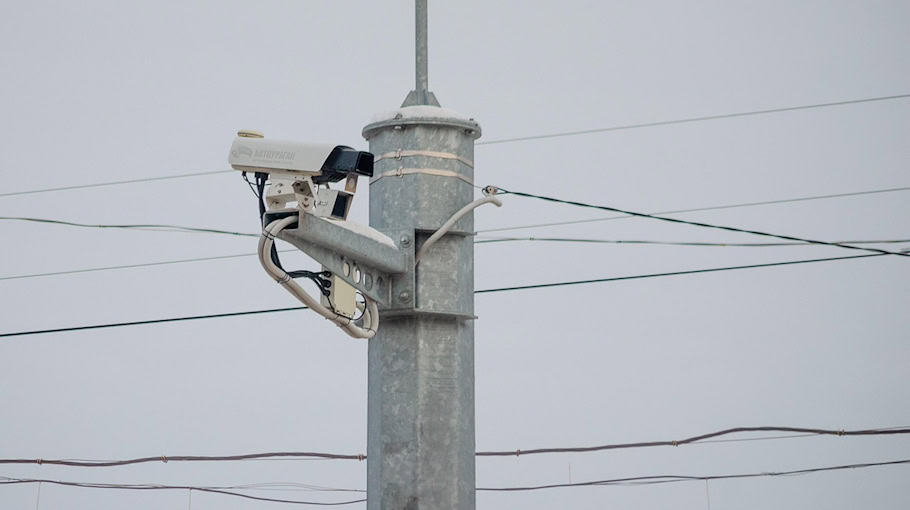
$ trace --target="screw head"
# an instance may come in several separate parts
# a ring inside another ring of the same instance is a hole
[[[406,291],[402,291],[399,295],[399,300],[402,302],[409,302],[411,298],[410,292]]]
[[[405,247],[409,246],[411,242],[410,238],[406,235],[402,235],[400,238],[400,244]]]

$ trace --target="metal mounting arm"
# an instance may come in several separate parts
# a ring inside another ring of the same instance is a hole
[[[389,305],[391,298],[390,288],[393,276],[408,272],[410,257],[396,246],[394,241],[373,228],[347,221],[322,218],[309,213],[300,213],[298,227],[292,230],[284,230],[279,237],[293,245],[320,263],[330,271],[367,296],[384,305]]]

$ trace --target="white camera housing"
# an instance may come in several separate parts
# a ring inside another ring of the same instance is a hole
[[[233,142],[229,156],[229,163],[234,169],[253,173],[258,172],[281,175],[296,176],[315,176],[320,175],[328,157],[337,146],[328,144],[284,141],[238,136]]]
[[[311,177],[316,184],[336,182],[352,175],[373,176],[373,156],[370,152],[359,151],[343,145],[265,139],[261,134],[251,131],[240,131],[234,140],[229,153],[229,164],[236,170],[253,173],[265,173],[271,175],[295,177]]]

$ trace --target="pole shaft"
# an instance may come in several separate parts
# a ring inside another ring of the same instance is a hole
[[[413,292],[393,291],[390,305],[380,310],[381,323],[368,348],[368,510],[471,510],[475,509],[474,363],[473,214],[469,213],[456,222],[452,229],[429,248],[413,272]],[[385,177],[370,184],[370,225],[397,241],[404,249],[416,251],[451,216],[473,200],[474,188],[464,180],[473,181],[472,155],[479,127],[473,120],[448,117],[452,112],[433,106],[411,106],[392,113],[388,119],[371,124],[363,130],[374,155],[416,150],[424,154],[377,160],[375,172],[381,174],[401,168],[440,169],[464,178],[430,173],[416,173]],[[458,158],[433,156],[439,153],[455,154]]]

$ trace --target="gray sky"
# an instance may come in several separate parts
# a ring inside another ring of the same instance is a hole
[[[478,449],[508,449],[670,439],[733,426],[788,425],[842,429],[910,425],[909,265],[898,257],[877,258],[485,295],[476,299],[476,404]],[[255,128],[271,137],[341,143],[367,148],[359,133],[374,113],[396,108],[413,85],[413,3],[396,2],[3,2],[0,20],[0,111],[3,117],[2,192],[226,169],[227,150],[237,128]],[[444,106],[479,119],[485,140],[906,93],[910,92],[910,5],[905,2],[460,2],[430,3],[430,86]],[[2,339],[0,352],[0,457],[113,458],[169,454],[223,454],[273,450],[366,452],[366,343],[350,339],[313,313],[301,312]],[[477,182],[646,212],[910,185],[910,99],[477,147]],[[0,332],[290,306],[297,304],[248,258],[0,282]],[[604,453],[477,460],[478,486],[522,485],[668,473],[696,475],[763,471],[910,458],[910,437],[785,439]],[[497,243],[476,246],[476,288],[493,287],[845,255],[851,251],[826,247],[732,248]],[[255,202],[237,174],[0,198],[0,215],[45,217],[96,223],[171,223],[256,232]],[[197,234],[93,230],[2,221],[1,276],[253,252],[256,240]],[[908,194],[896,193],[687,214],[683,218],[828,240],[910,238]],[[710,508],[897,508],[910,506],[907,466],[779,478],[710,482]],[[365,462],[260,461],[210,464],[158,464],[111,469],[0,466],[0,476],[106,482],[210,485],[289,481],[334,487],[365,488]],[[704,482],[661,486],[584,488],[477,496],[478,508],[708,508]],[[759,238],[636,219],[514,231],[515,235],[746,242]],[[43,486],[40,509],[187,508],[187,492],[112,491]],[[597,212],[507,196],[504,207],[477,210],[478,229],[597,217]],[[194,493],[193,509],[247,509],[283,506]],[[33,486],[0,486],[0,508],[32,508],[37,497]],[[346,500],[346,495],[260,491],[255,494],[317,500]],[[367,224],[367,195],[361,191],[352,218]],[[305,257],[287,257],[288,264],[308,267]]]

